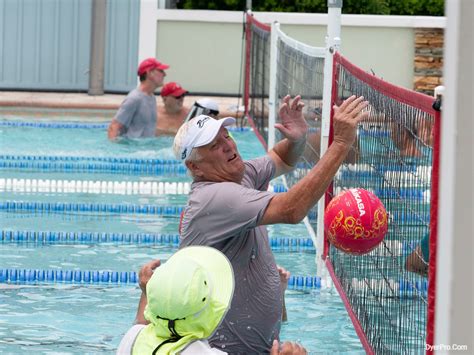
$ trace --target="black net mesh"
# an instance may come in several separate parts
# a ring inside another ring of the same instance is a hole
[[[270,61],[270,50],[271,32],[269,28],[256,20],[251,16],[247,16],[247,41],[250,41],[250,52],[247,57],[246,64],[249,71],[248,94],[248,103],[247,114],[249,119],[253,121],[255,127],[263,138],[268,142],[267,137],[268,109]]]
[[[363,96],[370,103],[368,119],[359,125],[357,142],[353,150],[355,161],[351,163],[344,163],[334,179],[333,188],[334,196],[342,190],[354,187],[366,189],[375,193],[384,204],[389,215],[389,230],[381,245],[368,254],[359,257],[346,254],[331,246],[329,250],[330,262],[369,343],[377,354],[401,354],[424,353],[425,347],[427,308],[427,280],[425,276],[427,261],[419,247],[421,240],[430,233],[430,200],[432,155],[432,139],[434,116],[430,106],[417,102],[417,98],[422,98],[424,102],[430,102],[429,98],[407,90],[396,92],[387,85],[383,86],[382,81],[368,75],[361,75],[353,70],[353,66],[341,61],[337,63],[336,76],[337,93],[333,103],[339,104],[350,95]],[[418,273],[408,271],[412,266],[408,261],[419,262]]]
[[[304,50],[293,43],[285,40],[285,37],[279,37],[277,43],[276,96],[277,112],[276,122],[279,122],[278,111],[279,104],[286,95],[293,97],[300,94],[305,105],[303,112],[310,128],[306,144],[305,151],[298,164],[296,169],[286,175],[286,181],[289,188],[299,181],[319,160],[320,154],[321,121],[322,105],[324,59],[322,49],[306,46]],[[313,228],[316,232],[316,217],[317,205],[311,211],[309,215]],[[282,139],[280,132],[276,131],[275,143]],[[318,54],[313,52],[321,52]]]

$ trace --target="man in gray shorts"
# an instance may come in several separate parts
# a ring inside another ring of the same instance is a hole
[[[193,178],[191,190],[181,223],[181,248],[190,245],[207,245],[221,250],[228,258],[233,266],[235,278],[235,292],[230,309],[216,332],[210,339],[210,344],[229,353],[267,353],[273,340],[279,336],[282,311],[282,293],[278,271],[269,243],[265,225],[280,223],[298,224],[322,196],[354,142],[358,122],[368,115],[363,111],[368,103],[353,96],[344,101],[340,107],[334,106],[334,141],[316,166],[297,184],[287,192],[277,194],[266,190],[270,180],[293,169],[304,150],[308,127],[302,113],[303,105],[298,96],[292,100],[287,95],[279,111],[280,123],[275,125],[285,138],[263,157],[243,162],[234,141],[229,135],[226,127],[235,123],[235,119],[229,117],[219,120],[201,115],[194,118],[182,126],[175,137],[174,152],[185,164]]]
[[[148,58],[140,63],[137,73],[140,78],[140,83],[138,87],[130,92],[122,103],[116,115],[108,127],[108,138],[114,140],[120,136],[128,138],[139,138],[154,137],[157,123],[157,104],[154,92],[158,87],[162,86],[164,78],[166,75],[165,71],[169,66],[158,61],[154,58]]]

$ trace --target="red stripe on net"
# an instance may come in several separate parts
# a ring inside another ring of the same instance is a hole
[[[437,110],[435,114],[433,152],[432,180],[431,189],[430,214],[429,260],[428,285],[428,299],[427,322],[427,329],[426,344],[433,345],[435,344],[434,334],[435,320],[436,280],[437,254],[438,219],[439,197],[439,184],[440,150],[441,128],[441,113]],[[426,353],[429,354],[433,353],[433,350],[427,350]]]
[[[421,110],[427,113],[434,115],[435,111],[432,106],[434,100],[432,96],[417,92],[392,84],[364,71],[364,70],[352,63],[338,52],[336,52],[333,59],[342,66],[355,77],[368,85],[375,90],[397,101]]]

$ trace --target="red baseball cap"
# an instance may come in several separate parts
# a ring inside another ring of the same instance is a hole
[[[140,76],[145,73],[156,68],[161,70],[165,70],[169,68],[169,65],[160,62],[154,58],[148,58],[144,60],[140,63],[140,64],[137,71],[138,76]]]
[[[188,93],[188,91],[182,88],[178,83],[174,82],[169,82],[163,86],[160,93],[162,97],[168,96],[170,95],[175,97],[179,97],[183,95]]]

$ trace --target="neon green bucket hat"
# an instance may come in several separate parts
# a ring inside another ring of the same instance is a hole
[[[234,290],[234,277],[231,264],[224,254],[214,248],[203,246],[191,246],[180,250],[170,257],[168,261],[156,269],[146,286],[147,304],[144,313],[145,318],[151,322],[137,336],[133,349],[133,354],[173,354],[182,350],[194,340],[205,339],[211,336],[220,324],[230,306]]]

